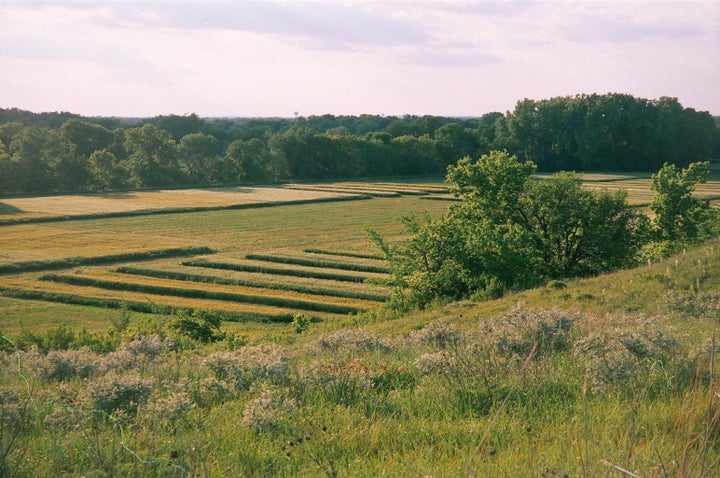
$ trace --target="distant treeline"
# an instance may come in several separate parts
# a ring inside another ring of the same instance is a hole
[[[494,149],[504,149],[522,159],[534,161],[541,171],[569,170],[654,171],[667,161],[679,166],[720,156],[720,129],[709,113],[682,107],[674,97],[648,100],[620,94],[608,94],[519,101],[512,113],[493,112],[477,118],[455,118],[431,116],[384,117],[376,115],[249,119],[202,119],[195,114],[144,119],[82,117],[71,113],[33,113],[16,109],[0,109],[0,195],[113,190],[145,188],[221,185],[285,181],[444,174],[448,165],[465,156],[476,158]]]

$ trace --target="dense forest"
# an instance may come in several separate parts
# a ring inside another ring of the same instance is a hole
[[[492,112],[477,118],[454,118],[431,116],[336,116],[330,115],[290,118],[200,118],[197,114],[160,116],[152,118],[90,118],[68,113],[33,113],[16,109],[0,109],[0,195],[116,190],[121,189],[196,186],[369,177],[436,175],[445,173],[448,166],[467,156],[476,158],[493,150],[505,150],[523,160],[534,162],[540,171],[656,171],[666,162],[682,167],[694,162],[720,157],[720,126],[710,114],[683,107],[674,97],[649,100],[622,94],[606,94],[519,101],[511,113]]]

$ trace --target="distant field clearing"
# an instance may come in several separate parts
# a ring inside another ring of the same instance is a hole
[[[279,187],[234,187],[223,188],[145,191],[116,193],[54,196],[23,198],[9,198],[0,200],[0,220],[37,217],[66,216],[119,213],[173,208],[224,207],[235,205],[275,202],[290,202],[339,198],[353,196],[350,192],[334,192],[330,191],[294,189]]]

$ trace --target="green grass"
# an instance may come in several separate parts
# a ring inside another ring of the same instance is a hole
[[[355,264],[343,262],[334,262],[322,260],[294,257],[278,256],[259,254],[247,254],[246,259],[251,260],[304,266],[343,270],[387,274],[390,272],[389,268],[382,266],[362,264]]]
[[[341,314],[348,314],[360,312],[358,308],[334,304],[288,299],[289,298],[246,294],[178,287],[167,287],[142,283],[133,283],[118,281],[102,280],[90,277],[84,277],[72,275],[45,274],[39,280],[56,282],[78,286],[99,288],[109,290],[137,292],[165,296],[234,302],[284,307],[303,310]]]
[[[171,279],[182,281],[251,287],[256,288],[274,290],[282,290],[322,296],[341,297],[383,302],[389,298],[389,294],[382,295],[378,294],[365,293],[351,290],[342,290],[312,287],[293,284],[274,283],[265,281],[231,279],[213,276],[182,273],[178,272],[127,267],[121,267],[115,270],[120,273],[150,277]]]
[[[345,282],[361,283],[371,278],[371,276],[356,274],[351,275],[319,271],[307,269],[287,268],[279,268],[262,265],[257,265],[222,262],[217,262],[205,260],[196,260],[194,261],[184,261],[183,265],[203,268],[249,272],[253,272],[265,274],[280,275]]]
[[[8,457],[10,465],[18,465],[18,476],[85,476],[96,474],[131,476],[446,476],[649,476],[716,477],[720,472],[720,402],[717,398],[720,303],[713,309],[711,298],[720,298],[720,243],[716,240],[678,256],[632,270],[521,292],[493,301],[455,303],[387,320],[378,312],[338,322],[313,322],[303,334],[292,333],[289,325],[266,324],[264,333],[255,328],[244,346],[223,342],[179,350],[150,341],[125,345],[122,353],[58,352],[44,357],[31,350],[0,353],[0,385],[5,397],[23,397],[30,382],[33,401],[25,407],[24,418],[5,419],[6,434],[23,429]],[[683,294],[696,308],[678,308],[666,299],[673,294]],[[108,408],[108,404],[140,404],[131,414]],[[126,342],[143,333],[142,324],[134,324]],[[148,391],[134,402],[132,390]],[[13,410],[22,410],[23,400],[13,402]]]

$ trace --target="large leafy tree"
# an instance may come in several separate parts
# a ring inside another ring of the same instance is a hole
[[[716,210],[711,208],[707,200],[703,200],[693,196],[696,185],[707,181],[709,173],[709,162],[696,162],[683,169],[678,169],[675,165],[666,163],[651,179],[651,188],[655,195],[650,207],[655,215],[654,221],[657,239],[669,253],[681,246],[706,239],[717,232],[720,227],[720,213]]]
[[[125,134],[125,148],[129,156],[128,161],[128,168],[133,182],[139,187],[172,185],[178,182],[179,172],[178,154],[177,145],[169,133],[149,124],[140,127],[128,129]]]
[[[216,138],[210,135],[202,133],[191,133],[182,137],[178,149],[180,166],[190,184],[205,184],[210,183],[219,160],[218,154],[219,150],[218,142]]]
[[[642,243],[643,218],[627,205],[625,193],[596,192],[583,189],[579,175],[568,173],[558,174],[548,179],[538,180],[531,178],[536,166],[530,162],[522,162],[505,152],[494,151],[474,161],[465,158],[449,169],[447,178],[455,195],[462,199],[462,204],[452,207],[444,217],[422,221],[412,218],[404,220],[412,236],[398,245],[387,245],[378,234],[371,231],[371,238],[380,245],[390,261],[399,287],[400,297],[409,304],[422,306],[436,299],[455,299],[475,295],[492,297],[508,289],[528,287],[544,280],[597,273],[633,264]]]

